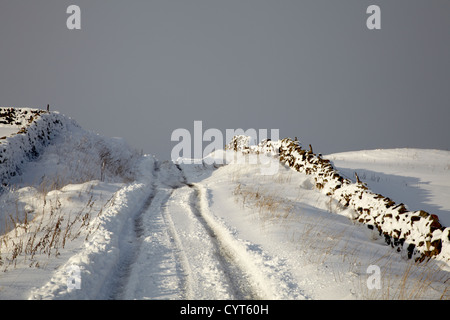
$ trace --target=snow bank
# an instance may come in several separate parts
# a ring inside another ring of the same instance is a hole
[[[73,168],[85,165],[84,170],[68,170],[79,176],[82,171],[84,176],[92,175],[93,171],[98,172],[96,179],[104,181],[109,177],[119,177],[127,181],[131,181],[135,179],[132,169],[136,164],[140,156],[136,151],[131,149],[123,139],[102,137],[95,133],[84,130],[73,120],[57,112],[48,112],[41,110],[26,108],[15,109],[11,108],[0,108],[0,124],[13,126],[22,125],[20,131],[7,137],[0,138],[0,177],[1,183],[0,192],[10,184],[11,178],[22,174],[26,163],[39,157],[55,138],[62,137],[67,143],[61,144],[57,147],[66,149],[53,152]],[[55,165],[55,174],[60,174],[57,163]],[[81,155],[86,155],[85,159],[80,159]],[[86,177],[78,177],[82,180]]]
[[[2,137],[0,141],[0,174],[1,184],[0,188],[7,186],[10,178],[20,174],[24,163],[30,160],[37,158],[45,146],[47,146],[53,138],[62,132],[69,122],[74,125],[73,121],[55,112],[50,113],[40,110],[25,108],[20,109],[4,108],[0,108],[0,122],[4,124],[17,125],[23,126],[17,133],[7,137]]]
[[[83,290],[73,290],[68,297],[87,298],[101,293],[103,284],[112,273],[116,263],[123,254],[122,238],[135,214],[141,207],[152,191],[154,158],[142,156],[122,139],[104,137],[82,128],[73,120],[59,113],[25,108],[18,109],[4,108],[0,110],[1,126],[18,128],[16,133],[0,139],[0,155],[1,201],[0,220],[8,223],[0,227],[0,231],[10,231],[2,235],[0,266],[9,274],[2,280],[13,288],[0,296],[13,297],[26,294],[23,288],[35,287],[29,298],[61,298],[69,291],[67,270],[75,264],[83,277]],[[17,280],[17,274],[21,274],[21,281]],[[45,285],[46,278],[52,279]],[[26,235],[21,230],[27,230]]]
[[[400,251],[405,247],[409,258],[413,257],[418,261],[422,261],[427,258],[435,257],[446,262],[450,262],[450,228],[442,226],[437,215],[431,214],[422,210],[416,211],[408,211],[404,204],[397,204],[389,198],[373,192],[356,176],[356,183],[342,177],[327,159],[323,159],[321,155],[314,154],[311,146],[309,151],[303,150],[299,142],[287,138],[277,141],[264,140],[258,145],[253,146],[249,145],[249,138],[241,135],[233,137],[232,141],[227,145],[226,149],[248,153],[261,153],[273,155],[278,155],[279,161],[299,172],[314,176],[315,187],[330,196],[336,199],[339,203],[356,211],[358,215],[355,219],[361,223],[367,224],[368,228],[378,230],[379,234],[384,236],[386,243]]]
[[[108,284],[114,275],[116,268],[122,265],[121,260],[123,256],[132,253],[126,252],[130,248],[124,244],[132,243],[133,239],[127,237],[128,229],[133,228],[135,224],[136,215],[141,211],[147,200],[154,192],[153,187],[154,179],[153,172],[156,160],[151,156],[143,156],[138,165],[139,180],[126,185],[117,191],[104,209],[102,215],[95,218],[92,224],[97,226],[96,230],[78,253],[70,257],[68,261],[55,272],[51,280],[40,288],[35,288],[31,293],[29,299],[93,299],[104,299],[111,294]],[[75,290],[67,286],[67,272],[73,265],[79,268],[82,281],[81,290]]]

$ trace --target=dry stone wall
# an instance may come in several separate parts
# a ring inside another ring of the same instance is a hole
[[[421,210],[417,211],[409,211],[405,205],[396,203],[388,197],[372,192],[356,175],[356,183],[341,176],[329,160],[325,159],[320,155],[314,154],[311,145],[308,150],[304,150],[298,141],[287,138],[277,141],[266,140],[255,146],[250,146],[248,137],[242,136],[235,136],[225,148],[238,152],[275,154],[281,163],[288,166],[297,171],[313,176],[315,181],[315,187],[338,201],[342,206],[354,209],[357,213],[357,221],[366,225],[371,229],[377,230],[384,238],[386,243],[399,251],[406,250],[408,257],[420,261],[434,257],[438,257],[446,262],[450,261],[450,228],[441,225],[438,216]]]

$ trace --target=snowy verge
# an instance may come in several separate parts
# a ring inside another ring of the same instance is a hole
[[[437,215],[430,214],[422,210],[416,211],[409,211],[404,204],[397,204],[389,198],[373,192],[356,176],[356,183],[342,177],[327,159],[323,159],[321,155],[314,154],[311,145],[308,151],[302,149],[299,142],[287,138],[277,141],[264,140],[258,145],[252,147],[249,143],[249,137],[240,135],[233,137],[232,141],[227,145],[225,149],[246,153],[256,153],[276,155],[281,163],[288,166],[297,171],[313,176],[315,181],[315,187],[338,201],[341,205],[354,209],[357,213],[356,220],[367,225],[371,229],[377,229],[379,234],[384,236],[386,242],[399,251],[406,247],[409,259],[413,257],[418,261],[422,261],[427,258],[434,257],[447,263],[450,261],[450,228],[442,226]]]
[[[97,217],[93,223],[98,225],[97,229],[90,239],[84,243],[83,248],[76,254],[70,257],[67,262],[54,273],[52,279],[43,286],[32,291],[28,299],[103,299],[110,294],[110,287],[108,283],[115,272],[116,266],[120,265],[121,256],[126,255],[126,247],[121,246],[123,241],[128,241],[124,235],[128,233],[126,229],[134,225],[133,221],[148,197],[154,192],[152,184],[154,179],[152,174],[156,159],[151,156],[143,156],[139,169],[140,179],[125,186],[116,192],[101,216]],[[79,271],[78,275],[82,282],[79,288],[74,288],[68,285],[68,279],[70,279],[70,272],[75,267]]]
[[[73,120],[59,113],[26,108],[16,109],[9,108],[0,110],[0,119],[3,128],[16,128],[21,126],[20,130],[0,140],[0,177],[2,181],[0,196],[0,229],[1,233],[0,256],[0,265],[3,272],[1,279],[2,287],[7,286],[10,290],[0,292],[1,298],[60,298],[66,296],[84,298],[93,296],[85,291],[99,292],[103,280],[109,276],[103,272],[115,265],[115,261],[122,252],[117,246],[122,231],[129,226],[129,220],[151,190],[149,169],[145,167],[145,162],[153,169],[153,158],[143,157],[119,138],[107,138],[82,128]],[[83,277],[83,286],[86,290],[71,292],[67,282],[70,276],[67,272],[73,266],[79,267]]]

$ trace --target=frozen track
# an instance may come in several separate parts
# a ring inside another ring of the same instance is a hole
[[[100,291],[108,293],[107,299],[283,299],[305,299],[304,295],[295,283],[283,264],[275,265],[272,258],[255,245],[239,239],[210,212],[207,189],[200,184],[189,183],[184,174],[180,169],[179,183],[165,183],[160,177],[141,212],[137,213],[126,237],[123,237],[121,251],[123,255],[116,267],[112,280]],[[158,176],[157,170],[153,173]],[[267,261],[272,261],[268,266]]]
[[[223,272],[226,280],[229,286],[230,294],[237,299],[256,299],[260,298],[258,292],[251,282],[248,273],[240,267],[233,250],[224,243],[224,239],[220,236],[220,232],[212,225],[208,221],[209,216],[206,216],[202,204],[202,191],[199,186],[192,184],[187,185],[191,188],[190,207],[195,216],[208,235],[213,246],[214,253],[217,259],[219,266]]]
[[[126,229],[123,233],[119,241],[119,257],[111,275],[110,275],[100,291],[99,299],[122,299],[124,291],[130,280],[130,275],[132,271],[132,267],[136,262],[140,252],[142,241],[142,236],[144,232],[142,221],[144,213],[149,210],[155,196],[155,188],[153,187],[141,210],[138,211],[134,216],[129,218]]]
[[[172,189],[160,186],[153,197],[151,204],[141,217],[141,244],[139,249],[139,253],[131,268],[131,272],[126,285],[123,289],[120,298],[123,299],[179,299],[184,297],[184,291],[179,289],[183,287],[184,271],[181,267],[180,260],[180,254],[167,227],[168,224],[165,217],[166,203],[172,193]]]
[[[180,263],[184,271],[184,298],[191,299],[256,299],[260,298],[257,291],[249,280],[249,276],[237,263],[235,254],[228,246],[224,245],[223,240],[217,230],[208,223],[202,208],[199,187],[189,184],[174,191],[165,211],[165,215],[168,226],[178,250]]]
[[[225,278],[229,286],[232,298],[239,299],[305,299],[305,295],[297,285],[286,266],[280,260],[279,262],[262,249],[258,244],[252,243],[238,238],[230,228],[223,223],[210,211],[209,200],[211,193],[205,187],[200,184],[189,184],[191,191],[190,205],[194,214],[204,229],[209,235],[215,247],[217,259],[225,275]]]
[[[241,270],[235,260],[235,256],[222,242],[214,228],[209,225],[202,210],[201,193],[199,187],[189,183],[179,167],[179,183],[158,180],[141,212],[137,213],[127,235],[121,242],[120,252],[123,252],[111,279],[101,291],[108,293],[108,296],[99,298],[120,299],[259,299],[257,291],[252,286],[245,271]],[[154,170],[154,177],[159,178],[158,170]]]

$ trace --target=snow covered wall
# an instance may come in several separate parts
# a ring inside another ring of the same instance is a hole
[[[416,211],[409,211],[404,204],[397,204],[389,198],[371,191],[356,177],[357,182],[355,183],[341,176],[329,161],[313,153],[312,148],[308,150],[303,150],[299,142],[287,138],[277,141],[264,140],[259,145],[253,146],[249,145],[249,137],[240,135],[233,137],[232,141],[227,145],[226,149],[248,153],[260,153],[278,155],[280,162],[298,171],[314,177],[315,187],[338,201],[341,205],[354,209],[358,215],[356,219],[361,223],[365,224],[371,229],[378,230],[379,234],[384,236],[386,243],[400,251],[406,248],[409,259],[413,257],[418,261],[433,257],[439,258],[446,262],[450,261],[450,228],[442,226],[437,215],[430,214],[422,210]]]
[[[0,175],[1,183],[0,190],[7,185],[10,178],[17,175],[21,172],[22,165],[27,161],[37,158],[44,147],[48,145],[52,139],[61,133],[68,121],[72,121],[56,112],[49,113],[45,111],[36,109],[24,108],[17,109],[13,108],[0,108],[0,123],[7,125],[21,126],[20,130],[16,133],[9,136],[0,137]]]
[[[118,178],[128,182],[135,179],[133,168],[140,158],[140,154],[129,146],[123,139],[102,137],[94,132],[90,132],[81,128],[76,121],[58,112],[49,112],[37,109],[23,108],[0,108],[0,126],[9,126],[18,128],[17,132],[0,138],[0,177],[1,181],[0,192],[9,185],[11,178],[22,174],[23,168],[26,163],[39,157],[47,146],[51,144],[53,140],[60,137],[69,143],[59,145],[63,148],[71,148],[67,150],[60,150],[65,155],[61,158],[69,166],[76,166],[78,162],[84,162],[84,175],[89,176],[93,171],[101,173],[96,177],[100,180],[114,180]],[[81,173],[71,169],[74,175],[82,175]],[[70,174],[65,171],[65,175]]]

